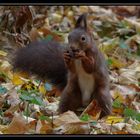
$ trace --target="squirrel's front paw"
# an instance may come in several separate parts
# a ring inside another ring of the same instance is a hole
[[[71,54],[71,53],[67,51],[68,52],[64,52],[63,56],[64,54],[64,59],[66,67],[72,72],[74,72],[74,58]]]
[[[85,57],[86,55],[87,54],[83,51],[79,51],[81,52],[76,52],[75,54],[75,58],[79,59],[80,57],[80,59]]]
[[[67,64],[68,63],[70,62],[72,57],[71,56],[70,52],[69,51],[65,51],[67,52],[64,52],[64,60]]]

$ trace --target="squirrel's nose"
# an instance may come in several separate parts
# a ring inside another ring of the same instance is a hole
[[[73,51],[74,50],[76,49],[76,45],[70,45],[70,47]]]

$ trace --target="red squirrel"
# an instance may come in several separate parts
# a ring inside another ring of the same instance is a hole
[[[105,58],[96,46],[92,36],[87,26],[86,14],[82,14],[77,20],[74,29],[69,33],[68,40],[68,47],[65,47],[57,42],[53,41],[37,41],[30,43],[27,47],[19,49],[16,53],[13,62],[14,69],[25,71],[29,73],[37,75],[43,79],[48,80],[62,91],[60,101],[58,112],[61,113],[68,111],[68,110],[75,111],[80,107],[86,106],[95,98],[98,102],[102,110],[100,117],[103,117],[110,114],[112,109],[111,97],[109,89],[109,76],[107,67],[105,62]]]

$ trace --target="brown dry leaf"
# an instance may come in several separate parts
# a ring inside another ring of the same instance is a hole
[[[15,112],[19,109],[19,105],[16,105],[12,106],[4,112],[4,117],[7,117],[12,118],[13,117]]]
[[[1,65],[0,66],[0,71],[3,72],[9,72],[11,70],[11,66],[9,62],[5,60],[3,60]]]
[[[66,14],[68,19],[73,22],[71,23],[74,23],[74,11],[70,10],[66,10],[68,11],[65,11],[65,15]]]
[[[73,122],[75,123],[71,123],[65,124],[61,126],[60,127],[55,129],[56,133],[60,132],[58,133],[60,134],[89,134],[90,132],[90,127],[88,123],[82,122]]]
[[[53,122],[56,127],[58,127],[65,124],[70,123],[72,123],[77,122],[75,123],[81,122],[81,121],[74,112],[70,111],[68,111],[64,113],[59,116],[58,118],[54,119],[54,121]]]
[[[47,92],[47,96],[51,96],[58,97],[61,95],[62,91],[61,92],[58,88],[54,87],[53,88],[52,90]]]
[[[34,17],[33,21],[34,27],[38,27],[36,28],[42,27],[45,23],[46,16],[42,14],[38,14]]]
[[[1,96],[0,97],[0,109],[2,109],[5,99],[5,97]]]
[[[37,29],[34,27],[33,27],[29,33],[29,34],[31,41],[36,41],[41,38],[40,37],[40,36]]]
[[[139,45],[140,41],[140,35],[138,34],[134,35],[133,36],[128,38],[125,42],[127,45],[131,47],[131,42],[134,41],[138,43]]]
[[[136,86],[140,86],[138,84],[138,80],[140,77],[140,61],[139,60],[135,60],[135,62],[133,64],[126,68],[123,68],[119,70],[120,74],[119,79],[119,83],[128,85],[129,84],[133,84],[131,83],[138,85]]]
[[[118,115],[122,115],[124,111],[124,109],[122,108],[114,108],[113,107],[112,112]]]
[[[46,107],[41,109],[41,111],[42,111],[48,115],[52,115],[53,112],[53,115],[57,115],[58,106],[59,102],[57,101],[52,101],[54,102],[49,103],[51,102],[47,103],[46,101],[47,105]]]
[[[4,51],[0,50],[0,56],[7,56],[7,53]]]
[[[112,91],[111,89],[111,94],[113,98],[119,101],[122,105],[122,107],[120,108],[114,108],[113,111],[115,113],[119,113],[117,114],[122,115],[121,112],[123,112],[124,107],[127,106],[131,108],[133,105],[134,104],[132,104],[136,95],[136,90],[133,88],[129,86],[124,86],[116,84],[114,89]]]
[[[51,134],[53,132],[52,125],[48,122],[43,120],[39,120],[37,123],[36,128],[36,133],[39,134]]]
[[[112,133],[115,134],[119,134],[117,135],[122,134],[130,134],[128,132],[123,130],[124,131],[116,131]]]
[[[80,14],[81,13],[85,13],[89,11],[89,7],[87,6],[80,6],[79,9]]]
[[[12,89],[12,91],[11,89],[9,93],[8,93],[6,98],[11,106],[14,106],[19,104],[20,102],[19,93],[18,95],[16,89]]]
[[[4,132],[7,134],[24,134],[27,130],[27,123],[23,116],[22,116],[19,114],[15,114],[15,115],[12,120],[12,121],[9,125],[6,131]]]
[[[138,99],[138,102],[135,102],[133,99],[132,104],[133,106],[136,111],[139,112],[140,110],[140,104]]]
[[[28,130],[28,132],[32,132],[35,133],[36,126],[37,122],[37,120],[33,120],[31,121],[27,124]],[[29,121],[29,118],[28,119]]]
[[[90,115],[91,115],[93,120],[97,120],[99,117],[101,112],[101,108],[99,106],[98,102],[95,100],[93,100],[82,113],[81,116],[86,113]]]
[[[131,88],[132,87],[122,85],[114,84],[114,87],[112,91],[111,89],[111,94],[114,99],[116,99],[116,98],[120,100],[121,102],[125,102],[126,97],[127,95],[132,96],[134,96],[135,91],[136,93],[135,89]]]
[[[62,37],[61,37],[57,34],[51,31],[46,28],[42,27],[43,28],[38,29],[38,32],[41,36],[46,37],[49,35],[50,36],[51,35],[52,36],[54,40],[59,42],[64,41]]]
[[[8,126],[9,125],[0,125],[0,131],[3,133],[6,129],[7,131]]]
[[[2,83],[1,85],[7,89],[8,91],[14,89],[15,86],[10,82],[11,83]]]
[[[135,89],[136,92],[140,92],[140,86],[138,86],[134,84],[130,84],[130,85],[127,86],[134,89]]]
[[[127,17],[132,16],[134,16],[136,8],[136,6],[112,6],[112,8],[111,8],[113,12],[121,16]]]
[[[135,20],[126,18],[124,18],[124,21],[128,23],[127,24],[132,28],[135,27],[137,33],[140,33],[140,23]]]

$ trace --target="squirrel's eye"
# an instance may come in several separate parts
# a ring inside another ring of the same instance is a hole
[[[83,34],[81,37],[81,41],[84,42],[86,41],[86,38]]]

